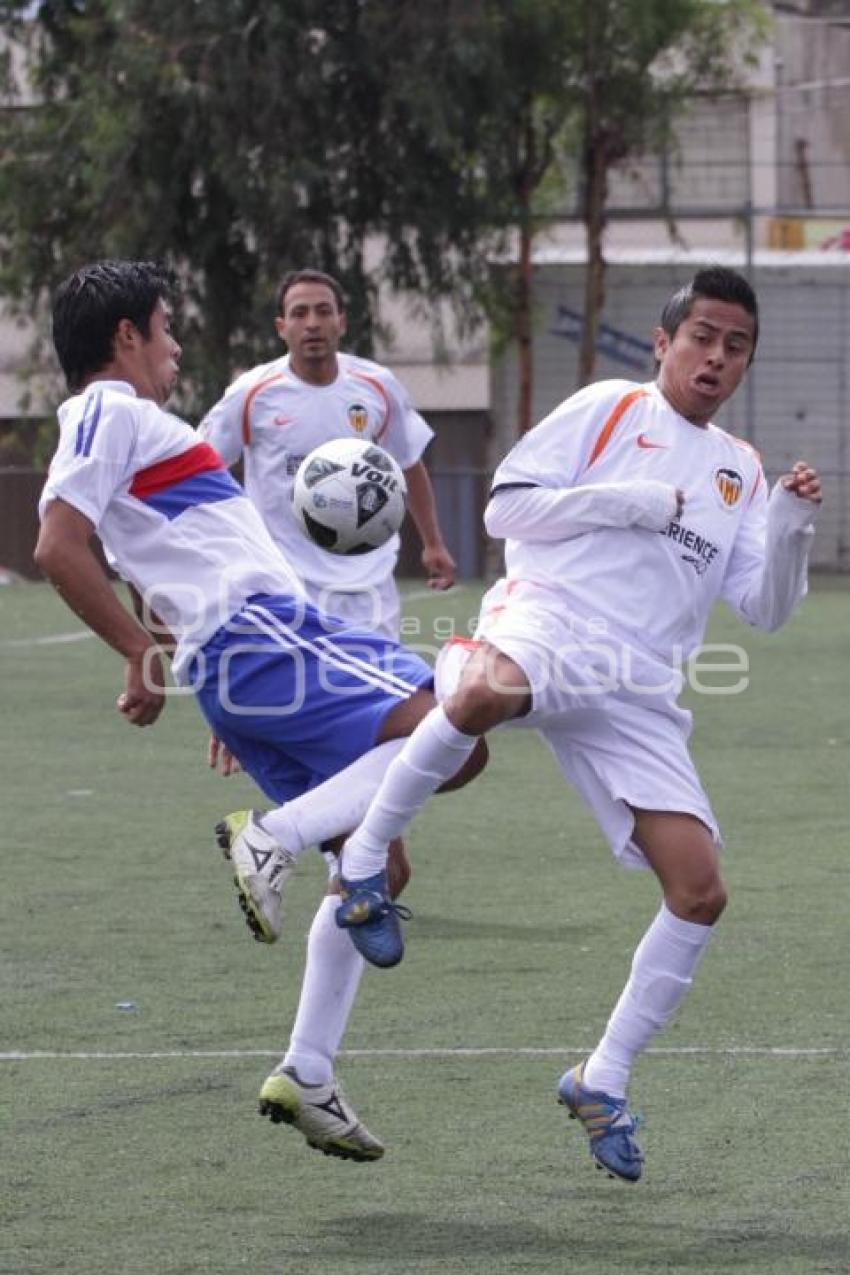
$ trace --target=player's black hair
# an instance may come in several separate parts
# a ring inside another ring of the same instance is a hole
[[[53,343],[69,389],[74,393],[112,360],[114,349],[114,337],[121,319],[129,319],[145,339],[149,337],[151,317],[159,299],[167,300],[173,288],[173,276],[161,263],[145,261],[107,260],[83,266],[61,283],[54,294],[52,323]]]
[[[689,283],[678,290],[668,299],[661,314],[660,325],[672,340],[679,326],[690,314],[696,299],[707,298],[740,305],[754,320],[753,344],[749,362],[753,359],[759,333],[759,314],[756,294],[745,277],[730,268],[714,265],[698,271]]]
[[[317,269],[309,268],[302,268],[287,273],[281,282],[278,292],[278,312],[283,316],[286,296],[289,290],[298,283],[317,283],[327,287],[333,292],[339,311],[345,313],[345,299],[342,288],[337,280],[330,275]]]

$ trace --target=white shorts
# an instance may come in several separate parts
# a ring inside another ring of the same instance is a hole
[[[357,628],[364,628],[395,640],[399,639],[401,612],[400,601],[394,578],[390,575],[378,584],[362,589],[349,591],[333,589],[308,581],[303,581],[309,602],[321,610],[344,620]]]
[[[627,866],[647,867],[645,858],[632,839],[634,824],[632,808],[687,813],[699,818],[720,846],[720,830],[687,748],[692,716],[675,702],[682,682],[675,670],[574,615],[554,610],[553,603],[528,586],[509,593],[502,581],[484,599],[475,640],[450,642],[441,652],[436,666],[436,692],[440,701],[452,694],[475,647],[486,640],[522,667],[532,688],[532,709],[527,716],[507,723],[507,728],[536,729],[548,743],[561,770],[595,816],[616,857]]]

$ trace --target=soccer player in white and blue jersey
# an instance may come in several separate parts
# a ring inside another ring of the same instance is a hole
[[[400,741],[433,706],[432,671],[418,656],[385,636],[347,626],[310,605],[296,575],[271,539],[261,517],[213,448],[186,423],[163,409],[177,380],[181,350],[170,329],[169,277],[154,263],[109,261],[86,266],[61,284],[54,299],[53,340],[72,395],[59,408],[60,437],[40,503],[42,525],[35,560],[73,611],[127,662],[118,708],[135,726],[155,723],[165,703],[165,684],[158,643],[150,630],[158,628],[173,640],[172,674],[179,686],[191,687],[212,730],[236,755],[261,788],[287,803],[269,815],[270,824],[251,814],[230,847],[243,906],[256,932],[271,940],[279,928],[280,892],[298,853],[355,827]],[[328,961],[306,982],[289,1052],[261,1090],[264,1109],[273,1119],[294,1123],[312,1145],[340,1157],[375,1160],[384,1148],[360,1123],[333,1076],[333,1062],[358,984]],[[123,607],[90,547],[97,531],[114,566],[142,602],[145,625]],[[484,762],[481,754],[454,781],[464,783]],[[325,1069],[321,1080],[303,1076],[299,1067]]]
[[[243,462],[245,491],[259,511],[275,543],[298,575],[309,601],[360,629],[369,629],[398,640],[402,610],[394,576],[401,540],[397,534],[369,553],[350,556],[331,555],[307,537],[292,507],[293,480],[301,463],[312,450],[331,439],[356,438],[375,441],[393,457],[403,471],[407,487],[407,509],[422,543],[421,560],[431,588],[446,590],[455,582],[455,564],[442,536],[431,483],[422,457],[434,434],[412,403],[404,386],[386,366],[339,350],[347,329],[345,297],[337,279],[312,267],[288,271],[278,288],[275,332],[287,349],[281,356],[240,373],[200,422],[198,436],[213,446],[228,466]],[[363,957],[335,924],[340,841],[321,847],[329,869],[328,899],[316,915],[308,939],[305,983],[312,980],[314,965],[331,967],[350,997],[363,970]],[[401,839],[391,845],[387,874],[395,897],[410,878],[410,864]],[[209,761],[226,775],[234,770],[234,754],[213,736],[209,748]],[[246,811],[227,814],[216,831],[225,849],[245,822]],[[264,792],[276,804],[290,795],[276,773],[265,777]],[[301,1069],[311,1080],[326,1079],[327,1063],[302,1060]]]

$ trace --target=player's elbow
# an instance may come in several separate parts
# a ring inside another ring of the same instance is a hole
[[[33,559],[36,566],[43,575],[50,579],[59,571],[63,549],[61,542],[51,527],[43,526],[40,532],[34,552]]]

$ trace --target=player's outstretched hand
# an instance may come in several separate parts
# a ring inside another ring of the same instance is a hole
[[[790,472],[780,479],[782,486],[802,499],[818,504],[822,502],[822,491],[820,479],[815,468],[802,461],[798,461],[793,466]]]
[[[239,761],[231,752],[228,747],[212,734],[209,739],[207,758],[209,767],[214,770],[218,769],[222,776],[226,777],[239,772],[241,768]]]
[[[456,575],[456,563],[444,544],[423,549],[421,559],[427,575],[429,588],[442,591],[449,589],[455,583]]]
[[[130,723],[141,727],[153,724],[160,714],[165,703],[165,685],[161,660],[157,648],[152,646],[147,649],[141,658],[128,660],[125,673],[125,689],[116,702],[117,707]]]

